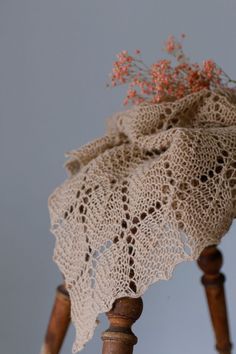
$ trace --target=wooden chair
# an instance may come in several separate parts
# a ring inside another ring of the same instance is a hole
[[[216,350],[221,354],[231,354],[232,347],[230,338],[224,289],[224,285],[225,277],[220,271],[223,262],[223,258],[221,253],[216,246],[208,246],[201,254],[198,260],[198,264],[203,272],[202,283],[204,285],[212,323],[215,334],[216,342]],[[112,308],[107,314],[110,325],[108,329],[102,333],[103,347],[102,354],[133,354],[133,347],[137,342],[137,338],[131,330],[132,324],[141,316],[143,305],[141,298],[133,298],[123,297],[115,301]],[[44,347],[42,354],[58,354],[62,344],[70,322],[70,303],[68,294],[64,286],[58,286],[57,293],[54,305],[49,322],[45,338]]]

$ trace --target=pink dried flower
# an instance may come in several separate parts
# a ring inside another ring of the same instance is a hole
[[[166,52],[172,54],[176,49],[176,43],[173,35],[172,35],[170,36],[169,36],[165,44],[165,48]]]
[[[130,104],[139,104],[145,102],[154,103],[159,103],[168,100],[175,100],[185,96],[191,93],[199,91],[205,88],[214,90],[218,87],[228,87],[230,83],[236,85],[236,82],[230,79],[228,75],[224,73],[222,69],[211,59],[204,60],[202,64],[195,63],[191,63],[184,53],[182,43],[172,35],[168,37],[165,46],[164,51],[176,59],[176,65],[171,60],[163,59],[157,61],[150,66],[148,66],[140,59],[139,55],[141,52],[138,48],[134,53],[139,57],[131,56],[127,51],[123,51],[117,54],[117,60],[113,63],[113,67],[111,75],[111,82],[109,86],[113,87],[122,84],[128,84],[128,90],[124,101],[124,105]],[[185,34],[181,34],[181,39],[185,39]]]

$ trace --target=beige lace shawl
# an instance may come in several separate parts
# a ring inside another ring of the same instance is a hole
[[[108,311],[115,299],[125,296],[138,297],[153,283],[161,279],[169,279],[176,265],[183,261],[197,259],[201,251],[208,245],[217,244],[229,228],[236,213],[236,105],[228,96],[204,90],[174,102],[151,105],[140,105],[115,115],[109,121],[107,135],[69,153],[70,161],[66,164],[71,176],[49,197],[49,206],[53,233],[56,237],[54,258],[65,278],[71,299],[72,309],[71,316],[76,329],[76,338],[73,348],[74,353],[82,349],[84,345],[93,335],[99,313]]]

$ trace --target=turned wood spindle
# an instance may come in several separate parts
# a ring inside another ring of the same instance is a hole
[[[214,246],[209,246],[202,252],[198,260],[198,264],[204,273],[202,277],[202,283],[205,288],[208,305],[212,323],[215,334],[216,342],[216,350],[221,354],[231,354],[231,350],[232,346],[230,340],[229,327],[228,323],[227,312],[224,289],[224,283],[225,279],[224,275],[220,272],[223,262],[223,258],[221,252]]]
[[[64,285],[60,285],[57,289],[53,308],[51,314],[47,329],[43,346],[40,354],[58,354],[61,348],[65,336],[70,323],[70,302],[69,295]]]
[[[133,354],[133,347],[137,342],[137,338],[132,331],[131,327],[133,324],[141,315],[143,307],[143,303],[141,297],[135,298],[123,297],[115,301],[111,310],[107,314],[108,319],[110,323],[110,327],[106,331],[102,333],[103,347],[102,354]]]

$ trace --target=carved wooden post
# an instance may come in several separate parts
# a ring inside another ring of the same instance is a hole
[[[62,345],[65,336],[70,322],[70,302],[69,295],[67,291],[63,285],[62,285],[57,288],[57,291],[52,311],[48,325],[47,331],[45,337],[44,343],[40,354],[58,354]]]
[[[221,354],[231,354],[231,350],[232,346],[230,340],[229,328],[227,316],[226,301],[225,302],[224,286],[225,276],[220,272],[223,262],[223,258],[221,252],[214,246],[210,246],[205,249],[201,254],[199,258],[198,263],[199,267],[203,270],[204,274],[202,278],[202,282],[205,287],[206,294],[210,313],[213,326],[215,332],[216,342],[216,350]]]
[[[137,298],[133,298],[123,297],[115,301],[113,307],[107,314],[108,319],[110,323],[109,329],[102,333],[103,347],[103,354],[133,354],[133,347],[137,342],[137,337],[133,333],[131,329],[132,324],[141,316],[142,311],[143,307],[143,303],[141,297]]]

